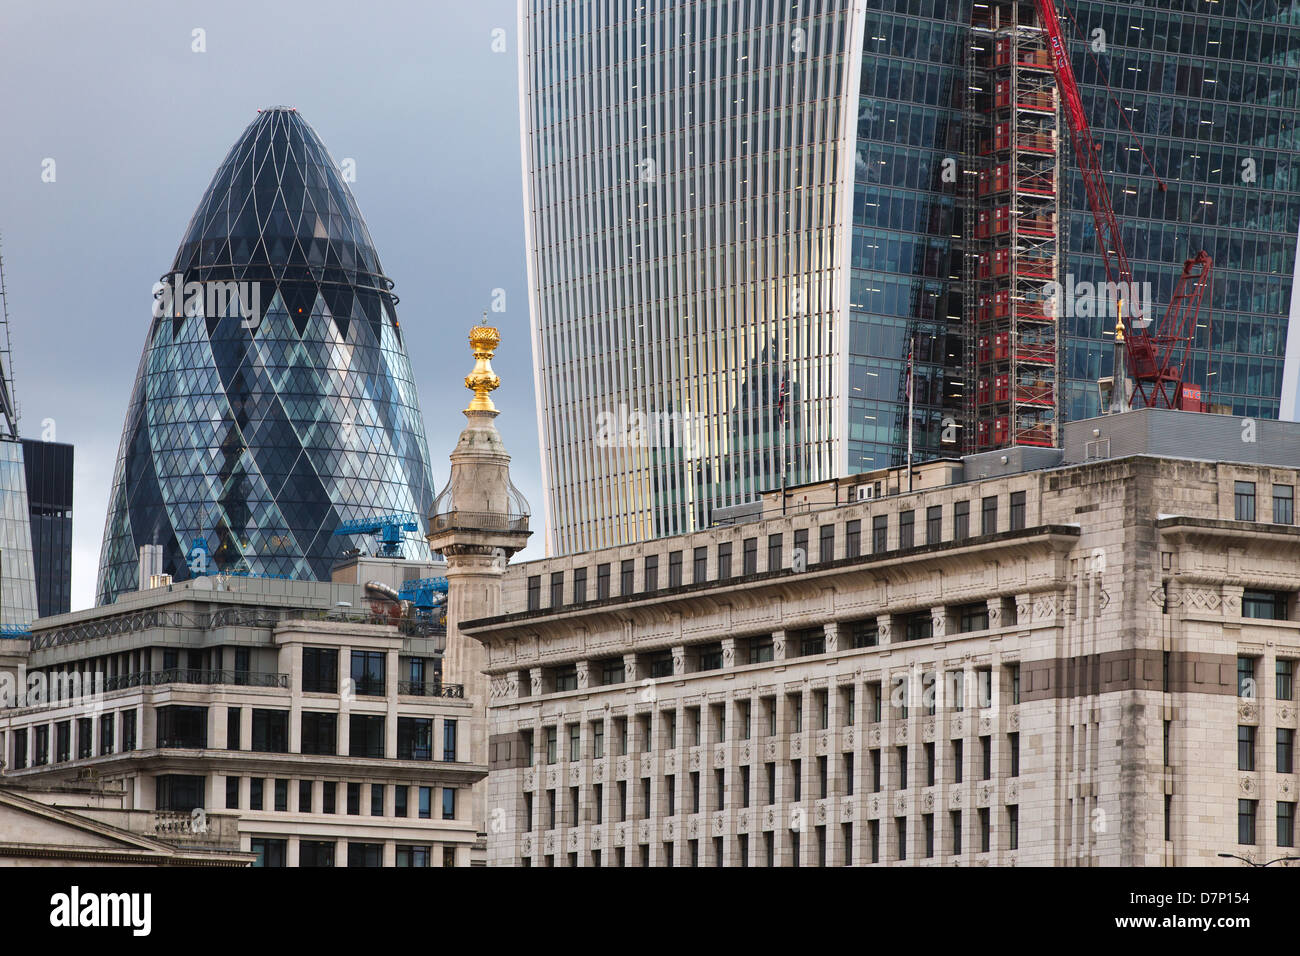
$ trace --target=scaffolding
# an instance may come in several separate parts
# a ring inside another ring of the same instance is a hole
[[[1060,418],[1058,322],[1062,310],[1059,298],[1062,246],[1060,204],[1060,102],[1045,34],[1031,5],[1008,0],[975,7],[967,52],[965,205],[964,212],[966,245],[964,290],[966,451],[977,452],[1016,445],[1057,446]]]

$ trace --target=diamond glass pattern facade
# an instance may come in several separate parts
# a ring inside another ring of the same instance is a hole
[[[622,0],[525,0],[520,5],[524,176],[528,261],[549,546],[566,552],[685,531],[708,524],[713,508],[747,500],[781,482],[783,449],[789,483],[827,478],[840,466],[841,374],[834,316],[843,298],[850,169],[843,146],[852,120],[843,107],[857,72],[843,52],[851,30],[849,0],[775,4]]]
[[[165,281],[200,282],[205,294],[195,306],[188,295],[155,308],[121,440],[102,549],[97,594],[101,604],[136,586],[138,546],[162,544],[165,570],[179,580],[192,576],[188,560],[197,544],[209,569],[324,580],[341,549],[371,542],[331,535],[341,521],[394,512],[414,512],[423,526],[432,498],[432,481],[423,423],[391,291],[356,203],[316,133],[292,109],[263,110],[226,156],[197,208]],[[225,281],[251,283],[224,304],[207,290]],[[406,557],[428,559],[423,533],[405,542]]]
[[[31,528],[22,442],[9,439],[0,439],[0,637],[28,637],[31,622],[37,617],[38,605],[31,536]]]

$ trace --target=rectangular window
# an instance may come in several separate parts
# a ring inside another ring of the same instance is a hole
[[[1295,846],[1295,816],[1296,802],[1277,801],[1277,846],[1289,848]]]
[[[241,722],[242,708],[236,707],[227,707],[227,750],[239,750],[241,745]]]
[[[1238,771],[1255,771],[1255,757],[1256,727],[1249,725],[1238,725]]]
[[[1238,680],[1238,697],[1243,698],[1256,698],[1255,670],[1255,657],[1238,656],[1237,660]]]
[[[765,766],[765,773],[767,785],[767,805],[772,805],[776,803],[776,763],[768,762]]]
[[[924,749],[926,768],[926,786],[934,786],[935,782],[936,758],[935,744],[931,742],[924,743]]]
[[[835,559],[834,551],[835,541],[835,525],[819,526],[819,545],[818,558],[820,563],[828,563]]]
[[[286,839],[252,838],[250,846],[251,851],[257,856],[252,865],[256,867],[281,868],[287,867],[287,849],[288,843]]]
[[[361,795],[361,783],[349,782],[347,785],[347,815],[360,815]]]
[[[303,675],[302,680],[304,692],[333,694],[338,692],[338,650],[322,648],[303,648]]]
[[[701,583],[707,581],[707,547],[696,547],[693,551],[693,562],[692,583]]]
[[[951,741],[952,746],[953,774],[953,782],[959,784],[963,782],[964,770],[964,742],[960,737]]]
[[[354,693],[360,696],[385,696],[385,651],[368,651],[352,650],[351,655],[351,673]]]
[[[419,787],[418,801],[418,819],[432,819],[432,787],[424,786]]]
[[[878,643],[878,627],[876,618],[869,618],[849,623],[848,628],[851,639],[851,644],[853,648],[875,647]]]
[[[336,843],[331,841],[319,841],[301,840],[299,844],[299,867],[305,867],[318,868],[335,866],[335,857]]]
[[[1277,659],[1276,664],[1276,681],[1275,696],[1277,700],[1289,701],[1293,699],[1293,691],[1294,661],[1289,659]]]
[[[1276,761],[1278,773],[1290,774],[1294,772],[1293,753],[1294,730],[1279,727],[1276,731]]]
[[[936,544],[942,542],[942,506],[932,506],[927,508],[926,515],[926,545]]]
[[[982,498],[981,521],[981,535],[993,534],[997,532],[997,510],[998,502],[996,496]]]
[[[644,575],[643,588],[645,592],[652,592],[658,589],[658,555],[647,555],[644,559],[644,566],[643,571]]]
[[[668,584],[670,588],[680,588],[683,583],[683,554],[680,550],[669,553],[669,565]]]
[[[323,785],[322,796],[322,812],[326,814],[335,814],[336,810],[338,781],[325,781]]]
[[[872,792],[877,793],[881,791],[882,777],[882,755],[880,749],[874,749],[869,752],[871,765],[872,781]]]
[[[113,753],[115,744],[114,733],[114,714],[105,714],[100,718],[99,733],[99,754],[104,755]]]
[[[620,595],[625,596],[634,594],[634,559],[623,559],[620,564]]]
[[[905,817],[896,817],[895,820],[897,855],[897,859],[904,862],[907,858],[907,821]]]
[[[899,518],[899,547],[902,549],[909,549],[914,547],[914,511],[908,510],[900,513]]]
[[[250,778],[250,810],[259,811],[263,810],[264,796],[264,779],[259,777]]]
[[[225,809],[239,809],[239,799],[240,777],[228,776],[225,779]]]
[[[443,719],[443,762],[455,762],[457,758],[457,737],[458,725],[455,719]]]
[[[1020,702],[1020,664],[1012,664],[1007,666],[1008,675],[1010,680],[1011,688],[1011,703],[1017,706]]]
[[[581,759],[580,730],[580,724],[575,723],[568,725],[568,760],[575,763]]]
[[[908,785],[908,749],[906,746],[896,747],[896,756],[898,771],[898,785],[899,789],[907,789]]]
[[[992,760],[991,757],[991,736],[982,736],[979,738],[981,748],[982,780],[987,780],[991,779]]]
[[[289,782],[287,779],[277,778],[274,784],[274,810],[277,812],[287,812],[288,808],[288,786]]]
[[[302,754],[333,755],[337,754],[337,713],[330,713],[303,711],[301,715],[301,750]]]
[[[954,503],[954,522],[953,541],[963,540],[969,537],[970,533],[969,515],[970,501],[959,501]]]
[[[93,754],[93,718],[77,718],[77,755],[78,759],[90,758]]]
[[[382,866],[382,857],[383,843],[363,843],[348,841],[347,867],[352,868],[376,868]]]
[[[1019,733],[1010,733],[1008,736],[1008,744],[1010,764],[1010,777],[1018,777],[1020,770],[1020,751],[1019,747],[1020,737]]]
[[[880,554],[888,551],[888,515],[879,515],[872,518],[872,554]]]
[[[394,815],[398,818],[407,818],[409,811],[409,807],[408,803],[409,795],[409,786],[405,785],[398,785],[394,787]]]
[[[349,755],[356,757],[385,758],[385,718],[381,716],[351,714],[349,720]]]
[[[905,615],[904,639],[910,641],[928,639],[933,636],[933,617],[931,611],[925,610]]]
[[[554,764],[558,762],[558,728],[554,726],[549,726],[544,728],[546,752],[546,764]]]
[[[924,839],[924,849],[926,858],[933,858],[934,854],[934,814],[928,813],[922,816]]]
[[[165,706],[156,708],[157,724],[157,745],[161,748],[202,749],[207,748],[207,708],[188,706]],[[41,730],[47,731],[44,746],[38,746],[36,755],[43,764],[48,758],[48,727],[37,727],[37,741],[41,744]],[[288,711],[277,711],[283,715],[287,718]]]
[[[856,519],[846,522],[845,553],[846,558],[854,558],[861,555],[861,520]]]
[[[978,813],[980,836],[980,852],[989,852],[991,843],[991,836],[990,813],[989,808],[979,808]]]
[[[778,533],[768,535],[767,560],[767,569],[769,572],[782,569],[783,565],[783,557],[782,553],[783,545],[783,535]]]
[[[964,633],[987,630],[989,626],[989,614],[987,602],[978,602],[957,607],[958,629],[960,633]]]
[[[414,760],[433,760],[432,738],[433,730],[433,720],[429,718],[398,717],[397,738],[397,759]]]
[[[1247,590],[1243,592],[1242,605],[1242,617],[1246,618],[1270,620],[1287,620],[1288,596],[1287,592],[1273,591]]]
[[[1017,491],[1010,494],[1009,521],[1010,531],[1023,530],[1026,526],[1026,491]]]
[[[573,603],[578,604],[587,601],[587,567],[574,568],[573,577]]]
[[[724,580],[729,579],[732,575],[732,543],[719,543],[717,550],[718,570],[718,576],[719,580]]]
[[[1255,482],[1235,481],[1234,486],[1234,516],[1237,521],[1255,521]]]
[[[532,611],[541,609],[541,575],[534,575],[527,578],[527,610]]]
[[[1257,800],[1238,799],[1238,843],[1245,845],[1254,845],[1256,841],[1256,821],[1258,804]]]
[[[288,725],[289,711],[254,708],[252,712],[252,736],[251,747],[254,752],[288,753],[289,733]]]
[[[773,661],[774,649],[773,641],[770,635],[748,639],[748,663],[753,664]]]
[[[874,864],[879,862],[880,839],[879,820],[872,819],[868,821],[868,839],[870,850],[870,862]]]
[[[597,566],[597,600],[607,600],[610,596],[610,587],[611,567],[609,563],[604,563]]]
[[[557,608],[563,606],[563,596],[564,572],[552,572],[550,576],[550,607]]]
[[[757,538],[748,538],[743,540],[743,555],[742,574],[746,576],[756,574],[757,572]]]
[[[56,753],[55,758],[56,762],[65,762],[71,760],[71,721],[62,721],[55,724]]]
[[[951,853],[954,855],[960,855],[962,851],[961,811],[950,811]]]
[[[1018,849],[1019,824],[1019,809],[1017,805],[1012,805],[1007,807],[1007,814],[1008,834],[1007,832],[1008,849],[1013,851]]]
[[[443,787],[442,792],[442,819],[447,820],[454,820],[456,817],[456,789],[451,787]]]
[[[395,849],[395,866],[403,868],[426,868],[431,866],[432,848],[427,845],[406,845],[398,844]],[[444,866],[455,865],[447,863],[447,855],[444,851]],[[443,851],[452,850],[452,858],[454,861],[454,848],[445,847]]]
[[[1290,525],[1294,523],[1294,487],[1290,485],[1275,485],[1273,487],[1273,522],[1279,524]]]

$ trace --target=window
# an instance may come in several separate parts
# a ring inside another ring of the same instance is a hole
[[[856,519],[846,522],[845,549],[845,558],[851,558],[858,557],[861,553],[861,521]]]
[[[252,739],[251,744],[253,752],[278,753],[288,753],[289,733],[288,726],[289,710],[254,709],[252,711]]]
[[[1277,837],[1276,842],[1278,847],[1294,847],[1295,827],[1295,816],[1296,802],[1277,801]]]
[[[718,579],[723,580],[730,578],[732,574],[732,543],[719,543],[717,550],[718,570]]]
[[[960,606],[957,610],[958,626],[959,633],[963,633],[987,630],[989,626],[988,604],[984,601]]]
[[[668,583],[670,588],[678,588],[682,586],[683,582],[683,554],[680,550],[669,553],[669,570]]]
[[[587,567],[574,568],[573,577],[573,603],[577,604],[587,601]]]
[[[783,566],[782,552],[783,542],[783,534],[772,534],[768,536],[767,561],[767,571],[773,571],[780,570]]]
[[[896,817],[895,820],[897,847],[897,859],[904,862],[907,858],[907,821],[905,817]]]
[[[15,769],[24,769],[27,765],[27,752],[28,734],[26,728],[14,730],[13,734],[14,746],[14,765]]]
[[[443,719],[443,760],[447,762],[455,762],[457,758],[457,732],[458,728],[457,721],[453,719]]]
[[[288,779],[277,778],[274,783],[274,810],[277,812],[287,812],[288,808]]]
[[[991,736],[980,736],[982,772],[981,780],[988,780],[992,778],[991,770],[992,766],[991,753]]]
[[[609,563],[605,563],[597,566],[597,600],[604,600],[610,598],[610,581],[611,567]]]
[[[721,669],[723,660],[722,643],[713,643],[699,647],[697,660],[699,671],[704,671]]]
[[[905,640],[910,641],[932,638],[933,619],[930,610],[924,610],[905,615]]]
[[[394,815],[398,818],[407,818],[409,810],[408,802],[409,794],[409,786],[403,785],[398,785],[394,787]]]
[[[914,511],[908,510],[900,513],[899,518],[899,547],[902,549],[908,549],[914,547]]]
[[[624,660],[619,657],[601,659],[591,669],[599,674],[600,681],[602,686],[618,685],[624,682],[625,674]]]
[[[336,813],[337,792],[338,785],[338,781],[325,781],[323,785],[322,794],[322,812],[328,814],[332,814]]]
[[[888,549],[888,515],[879,515],[872,518],[872,554],[885,553]]]
[[[882,777],[882,755],[880,749],[874,749],[870,751],[870,757],[872,777],[872,792],[877,793],[881,791]]]
[[[824,628],[818,627],[804,630],[795,635],[798,641],[799,651],[800,656],[807,656],[825,653],[825,635]]]
[[[1256,727],[1248,725],[1238,725],[1238,770],[1243,771],[1255,771],[1255,757]]]
[[[926,767],[926,786],[935,786],[935,781],[936,756],[935,745],[933,742],[928,742],[924,744],[924,751]]]
[[[1026,491],[1017,491],[1010,494],[1009,523],[1010,531],[1023,530],[1026,526]]]
[[[1020,664],[1011,664],[1007,668],[1011,686],[1011,703],[1017,706],[1020,702],[1020,693],[1021,689],[1020,680]]]
[[[776,763],[769,762],[765,764],[765,774],[767,785],[767,805],[771,805],[776,803]]]
[[[981,534],[985,535],[997,533],[997,496],[990,496],[982,499],[981,520]]]
[[[1019,746],[1020,738],[1019,733],[1010,733],[1008,736],[1008,744],[1010,763],[1010,777],[1018,777],[1020,769],[1020,751]]]
[[[302,754],[332,755],[337,754],[337,714],[305,711],[301,713],[301,750]]]
[[[581,758],[580,731],[580,724],[575,723],[567,726],[568,734],[568,760],[571,762],[578,762]]]
[[[748,642],[748,658],[747,663],[753,664],[773,661],[774,652],[773,641],[770,636],[752,637]]]
[[[942,540],[942,506],[932,506],[927,508],[926,515],[926,545],[940,543]]]
[[[207,707],[164,706],[157,708],[157,746],[163,748],[203,749],[207,747]],[[37,756],[43,764],[48,756],[48,727],[37,727]],[[41,730],[46,731],[45,741],[41,739]],[[287,716],[287,711],[281,712]]]
[[[347,815],[360,815],[361,787],[360,783],[352,782],[347,783]]]
[[[980,852],[986,852],[990,851],[991,837],[990,814],[989,808],[980,808],[978,811],[980,834]]]
[[[1272,490],[1273,496],[1273,523],[1289,525],[1294,524],[1294,487],[1290,485],[1275,485]]]
[[[737,706],[740,717],[740,739],[745,740],[751,739],[752,705],[750,701],[747,700],[738,702]]]
[[[1287,592],[1247,590],[1243,592],[1242,605],[1242,617],[1247,618],[1271,620],[1287,620],[1288,596]]]
[[[385,754],[385,717],[353,714],[349,718],[349,756],[359,757],[383,758]]]
[[[924,842],[925,858],[932,858],[934,855],[934,816],[931,812],[923,815],[922,819],[923,823]]]
[[[49,724],[42,724],[34,727],[33,742],[33,766],[39,766],[48,764],[50,760],[49,737]]]
[[[228,776],[225,779],[225,808],[230,809],[239,809],[239,799],[240,777]]]
[[[879,820],[868,820],[868,832],[870,851],[870,862],[874,864],[879,862],[880,837]]]
[[[671,651],[663,651],[650,654],[649,661],[650,677],[655,679],[672,676],[674,671],[674,665]]]
[[[299,844],[299,867],[334,867],[336,843],[332,841],[317,841],[301,840]]]
[[[77,755],[78,759],[88,758],[92,756],[94,743],[93,732],[93,718],[77,718]]]
[[[530,611],[539,610],[541,606],[541,579],[540,575],[528,576],[527,583],[527,609]]]
[[[264,779],[259,777],[250,778],[250,810],[260,811],[263,809],[264,785]]]
[[[970,534],[969,516],[970,506],[970,501],[959,501],[954,504],[954,524],[953,537],[954,541],[966,539]]]
[[[554,667],[551,672],[554,692],[558,693],[577,690],[577,669],[576,664]]]
[[[620,594],[625,596],[634,594],[634,559],[623,559],[620,565]]]
[[[1255,483],[1251,482],[1237,481],[1234,484],[1234,516],[1237,521],[1255,521]]]
[[[1276,731],[1276,756],[1277,772],[1289,774],[1294,772],[1293,753],[1294,730],[1279,727]]]
[[[1289,659],[1277,659],[1276,664],[1276,686],[1275,693],[1276,699],[1289,701],[1293,699],[1293,687],[1294,661]]]
[[[236,707],[227,707],[227,750],[239,750],[241,745],[241,722],[242,708]]]
[[[651,592],[658,589],[658,555],[647,555],[644,559],[643,578],[643,589],[647,592]]]
[[[896,747],[896,757],[898,769],[898,785],[899,789],[907,789],[908,785],[908,749],[906,746]]]
[[[99,754],[104,755],[114,753],[114,715],[110,713],[101,715],[99,729]]]
[[[250,849],[257,856],[252,866],[257,867],[280,868],[287,867],[287,839],[253,838],[250,844]]]
[[[856,718],[856,688],[853,684],[841,688],[843,723],[847,726],[854,726]]]
[[[456,817],[456,792],[455,788],[445,786],[442,790],[442,818],[445,820],[454,820]]]
[[[1012,805],[1007,807],[1007,816],[1008,832],[1007,837],[1009,850],[1018,850],[1019,822],[1018,805]]]
[[[959,784],[963,782],[964,770],[964,742],[960,737],[951,741],[952,746],[953,772],[953,782]]]
[[[1239,656],[1237,660],[1238,670],[1238,697],[1243,698],[1254,698],[1256,694],[1255,673],[1255,658]]]
[[[878,646],[878,630],[876,618],[869,618],[861,620],[850,622],[847,627],[853,649],[860,648]]]
[[[699,583],[707,581],[707,547],[696,547],[693,552],[693,562],[692,583]]]
[[[564,572],[552,572],[550,576],[550,607],[557,608],[563,605],[563,594]]]
[[[347,866],[351,868],[376,868],[382,866],[382,853],[383,845],[379,843],[363,843],[348,841],[348,847]]]
[[[431,866],[431,847],[426,845],[409,845],[397,844],[396,850],[395,866],[405,868],[426,868]]]
[[[122,712],[122,749],[127,752],[136,749],[137,741],[137,712],[134,708]]]
[[[57,723],[55,729],[56,751],[55,762],[65,762],[71,760],[71,721],[62,721]]]
[[[1245,845],[1254,845],[1256,841],[1256,821],[1258,804],[1257,800],[1238,799],[1238,843]]]
[[[370,816],[384,816],[384,786],[381,784],[370,784]]]
[[[351,674],[354,692],[361,696],[385,696],[385,652],[352,650],[351,655]]]
[[[962,851],[961,811],[950,811],[951,853],[954,855],[960,855]]]
[[[432,787],[422,786],[419,788],[418,801],[418,819],[431,819],[432,815]]]
[[[546,748],[546,764],[554,764],[558,762],[558,728],[555,726],[549,726],[544,729]]]
[[[399,717],[397,731],[397,759],[414,760],[433,760],[432,740],[433,722],[431,718],[421,718]]]
[[[835,530],[835,525],[825,525],[819,527],[819,549],[818,554],[819,562],[826,563],[834,560]]]
[[[603,784],[595,784],[593,789],[594,791],[593,803],[594,811],[594,823],[600,826],[603,822]]]
[[[156,809],[162,810],[188,813],[197,808],[205,807],[204,796],[206,778],[202,776],[171,774],[161,774],[156,777]]]
[[[800,802],[802,799],[802,788],[801,759],[790,760],[792,794],[791,798],[793,802]]]
[[[757,538],[748,538],[743,540],[742,569],[742,575],[748,576],[757,573]]]

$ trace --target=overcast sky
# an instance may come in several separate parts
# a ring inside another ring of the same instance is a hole
[[[296,106],[338,162],[355,160],[354,194],[400,301],[398,309],[424,412],[435,482],[441,488],[469,396],[462,379],[472,366],[466,335],[499,288],[505,290],[505,314],[489,314],[504,336],[494,365],[504,382],[495,399],[516,482],[539,515],[528,557],[541,554],[540,460],[531,369],[523,239],[514,0],[243,0],[94,2],[90,0],[2,0],[0,9],[0,222],[13,344],[15,389],[25,437],[42,437],[43,421],[52,421],[56,440],[75,444],[73,610],[92,605],[106,506],[127,402],[148,329],[152,284],[169,268],[182,234],[216,167],[261,106]],[[503,30],[505,52],[493,52],[494,30]],[[207,51],[194,53],[196,28]],[[54,182],[42,179],[53,159]]]

